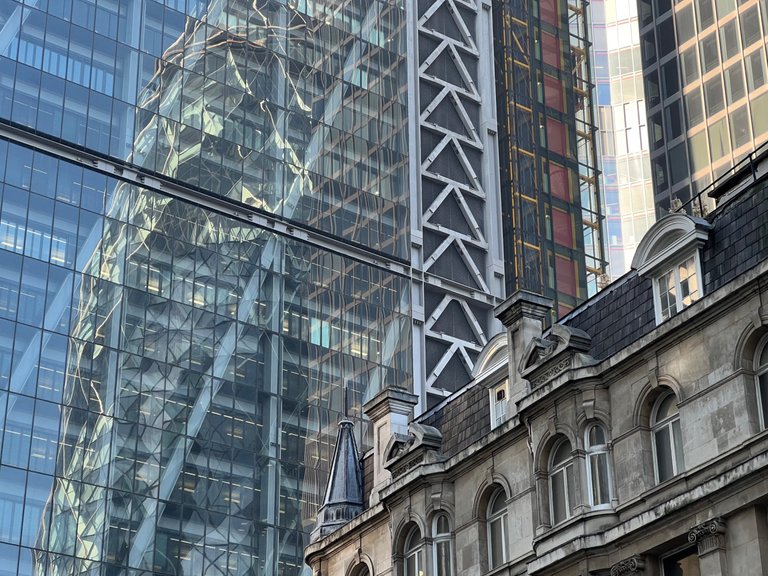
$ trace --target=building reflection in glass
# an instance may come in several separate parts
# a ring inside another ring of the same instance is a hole
[[[0,207],[0,487],[0,574],[299,574],[305,535],[311,530],[341,414],[361,419],[360,404],[384,384],[411,387],[408,281],[388,271],[270,231],[44,153],[0,140],[3,192]],[[392,257],[405,257],[407,244],[404,136],[402,8],[387,2],[166,2],[42,3],[38,9],[3,0],[0,4],[0,118],[125,161],[236,203],[243,203]]]

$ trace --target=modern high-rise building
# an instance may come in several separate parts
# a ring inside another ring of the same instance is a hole
[[[561,2],[543,17],[527,14],[531,55],[543,37],[546,59],[536,56],[528,67],[560,82],[563,100],[539,102],[528,129],[535,147],[519,153],[497,139],[514,140],[504,110],[529,106],[507,87],[510,76],[493,62],[512,37],[493,40],[499,11],[478,0],[0,0],[0,575],[300,574],[303,550],[316,515],[340,419],[352,419],[362,451],[372,444],[359,407],[385,386],[415,389],[422,410],[465,382],[486,342],[502,328],[491,312],[511,286],[537,287],[567,310],[594,290],[602,262],[584,12]],[[540,93],[530,76],[528,99]],[[532,153],[538,181],[529,180]],[[561,51],[552,57],[552,35]]]
[[[360,404],[384,386],[412,388],[412,361],[405,7],[396,1],[104,0],[0,1],[0,538],[0,575],[108,575],[299,574],[341,418],[361,419]],[[358,425],[362,447],[371,443]]]
[[[586,2],[567,2],[563,0],[542,0],[538,2],[516,1],[493,2],[501,191],[507,294],[522,288],[554,298],[556,315],[563,315],[597,291],[599,279],[604,271],[603,245],[593,97],[594,86],[591,80],[589,29]]]
[[[645,233],[656,220],[649,151],[636,0],[594,0],[589,4],[594,76],[599,133],[598,156],[601,179],[602,206],[605,217],[605,246],[609,277],[612,281],[629,271],[636,248]]]
[[[729,171],[734,164],[768,139],[768,71],[766,57],[766,37],[768,33],[768,2],[763,0],[689,0],[674,3],[668,0],[639,0],[641,55],[644,70],[651,164],[657,210],[661,213],[688,203],[692,196]]]

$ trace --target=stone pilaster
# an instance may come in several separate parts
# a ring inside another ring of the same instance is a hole
[[[713,518],[690,529],[688,536],[689,543],[697,545],[701,573],[713,576],[725,576],[727,572],[725,545],[725,534],[726,526],[723,518]]]
[[[611,576],[643,576],[645,573],[645,559],[641,556],[634,556],[614,564],[611,568],[610,573]]]

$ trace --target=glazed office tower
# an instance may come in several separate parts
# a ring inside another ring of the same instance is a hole
[[[591,0],[589,7],[592,47],[592,65],[594,76],[598,125],[599,129],[598,156],[601,178],[602,207],[605,218],[605,250],[611,279],[615,280],[630,270],[632,259],[638,244],[655,220],[655,210],[650,162],[636,0]]]
[[[596,131],[593,113],[593,85],[591,81],[589,30],[586,1],[493,1],[499,145],[507,294],[522,288],[554,298],[558,315],[562,315],[596,292],[604,267],[598,173],[596,161]]]
[[[661,214],[687,203],[715,179],[727,173],[734,164],[768,139],[768,72],[766,57],[766,38],[768,34],[768,2],[764,0],[692,0],[673,3],[668,0],[639,0],[639,11],[641,50],[644,72],[652,173],[657,211]]]
[[[298,574],[325,479],[339,418],[359,419],[361,403],[385,385],[412,387],[407,174],[404,7],[395,1],[97,0],[1,1],[0,6],[0,399],[0,571],[1,575]]]

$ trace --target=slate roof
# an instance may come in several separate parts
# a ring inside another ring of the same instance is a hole
[[[714,225],[701,252],[701,263],[705,296],[713,292],[768,258],[768,175],[762,175],[757,181],[724,201],[707,219]],[[631,271],[620,279],[561,319],[558,323],[583,330],[593,338],[589,354],[600,361],[607,358],[651,332],[656,327],[651,279],[640,277],[636,271]],[[490,432],[490,412],[488,392],[484,386],[469,384],[431,410],[419,417],[418,421],[438,428],[443,435],[443,455],[451,457],[479,440]],[[717,197],[725,194],[724,189],[743,179],[738,175],[712,194]],[[764,151],[755,162],[768,164],[768,151]],[[744,176],[748,176],[748,169],[743,169]]]

